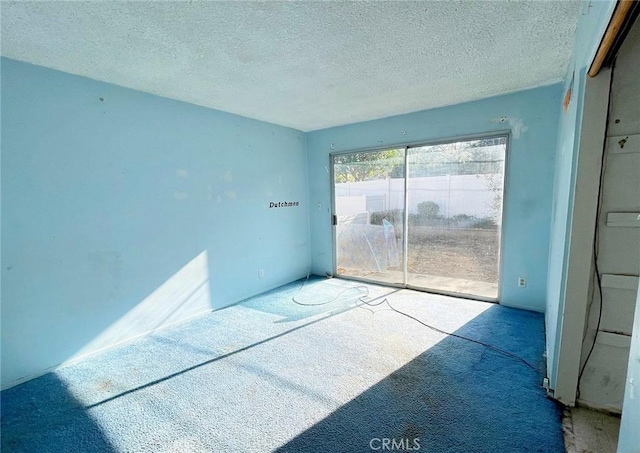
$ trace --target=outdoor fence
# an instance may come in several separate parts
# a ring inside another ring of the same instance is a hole
[[[439,208],[437,215],[446,218],[463,215],[479,218],[490,218],[499,224],[502,198],[502,175],[494,174],[479,174],[477,175],[452,175],[410,178],[408,182],[408,207],[411,214],[419,213],[418,205],[423,202],[435,202]],[[370,213],[404,208],[404,178],[389,178],[357,182],[337,183],[335,187],[337,215],[351,215],[364,212]]]

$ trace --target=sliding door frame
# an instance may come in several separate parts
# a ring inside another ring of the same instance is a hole
[[[392,287],[410,289],[435,294],[488,302],[499,303],[502,291],[502,286],[505,215],[508,195],[506,190],[508,183],[508,174],[511,137],[511,130],[499,130],[489,132],[429,140],[425,140],[409,142],[393,143],[382,146],[333,151],[329,153],[329,160],[331,195],[332,260],[333,276],[343,279],[382,285]],[[498,293],[496,298],[490,298],[415,286],[407,284],[408,276],[408,223],[409,213],[407,208],[408,204],[408,159],[409,149],[429,146],[442,145],[466,141],[480,140],[489,138],[505,138],[505,152],[503,172],[501,222],[498,261]],[[336,207],[334,161],[334,157],[358,153],[372,153],[394,149],[404,149],[404,177],[403,242],[403,283],[388,283],[360,277],[337,275],[337,230],[333,220],[336,215]]]

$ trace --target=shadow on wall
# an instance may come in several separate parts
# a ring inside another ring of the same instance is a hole
[[[109,453],[118,451],[110,442],[100,427],[87,411],[67,389],[67,385],[52,372],[39,378],[5,391],[1,392],[2,429],[1,450],[9,452],[43,452],[48,451]]]
[[[106,348],[118,343],[203,312],[212,308],[209,284],[209,277],[207,252],[203,251],[163,283],[147,297],[85,345],[72,359]]]
[[[210,291],[209,253],[205,250],[186,263],[135,305],[131,306],[126,299],[106,301],[97,308],[95,300],[87,297],[84,308],[81,303],[76,308],[61,306],[56,316],[50,315],[48,322],[36,335],[25,336],[23,332],[10,325],[3,326],[3,353],[4,358],[2,366],[4,385],[19,381],[41,370],[28,370],[23,364],[31,360],[49,361],[48,367],[62,365],[148,333],[156,329],[184,320],[212,309],[212,301]],[[11,344],[8,339],[11,335],[20,337],[19,350],[5,355],[5,350]],[[75,295],[79,302],[83,302],[81,296]],[[49,348],[42,348],[41,344],[48,344]],[[41,316],[36,312],[34,317]]]
[[[546,398],[541,383],[544,376],[543,347],[543,333],[530,330],[542,328],[541,315],[494,305],[454,333],[493,345],[524,358],[537,369],[532,369],[519,360],[497,353],[482,346],[449,336],[281,447],[276,452],[317,452],[321,445],[323,451],[405,451],[452,452],[472,451],[476,452],[525,451],[564,452],[560,409],[553,401]],[[517,319],[536,317],[540,320],[523,323]]]

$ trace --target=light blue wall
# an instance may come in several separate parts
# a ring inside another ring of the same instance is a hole
[[[640,452],[640,431],[638,428],[640,425],[640,284],[638,285],[634,321],[627,376],[620,431],[619,436],[618,453],[636,453]]]
[[[380,147],[413,142],[426,141],[498,131],[512,130],[508,159],[503,248],[501,302],[506,305],[541,311],[545,308],[547,284],[547,266],[558,117],[562,86],[558,84],[463,104],[312,132],[307,135],[312,256],[312,272],[322,275],[333,270],[332,230],[330,220],[331,193],[329,167],[330,152]],[[523,288],[516,287],[519,275],[527,277],[527,286]]]
[[[39,373],[74,356],[206,310],[227,305],[301,277],[307,274],[310,260],[305,135],[299,131],[166,99],[2,58],[2,272],[2,386]],[[299,201],[299,207],[268,209],[269,201]],[[264,269],[264,278],[260,279],[257,270]],[[85,350],[99,336],[100,342]]]
[[[553,201],[553,213],[551,225],[551,237],[549,253],[549,269],[545,316],[546,322],[547,362],[551,388],[555,388],[557,377],[557,368],[556,364],[560,338],[566,279],[567,271],[566,267],[571,225],[570,221],[573,203],[579,140],[582,120],[582,110],[586,73],[608,23],[615,3],[610,1],[589,1],[582,3],[575,39],[573,54],[563,88],[563,95],[572,85],[572,99],[567,112],[562,112],[562,107],[558,105],[560,118],[557,148],[557,158],[555,171]]]

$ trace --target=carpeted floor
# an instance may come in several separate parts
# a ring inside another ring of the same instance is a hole
[[[463,452],[564,452],[560,411],[542,390],[544,332],[542,315],[479,302],[369,285],[369,300],[374,304],[387,298],[392,306],[438,328],[476,339],[522,357],[538,369],[534,370],[519,360],[471,342],[439,333],[391,310],[385,303],[374,307],[357,307],[365,289],[350,281],[311,279],[300,291],[302,280],[225,309],[207,314],[89,358],[2,392],[2,451],[51,452],[351,452],[386,451]],[[299,306],[291,301],[293,295],[300,303],[329,303],[317,306]]]

